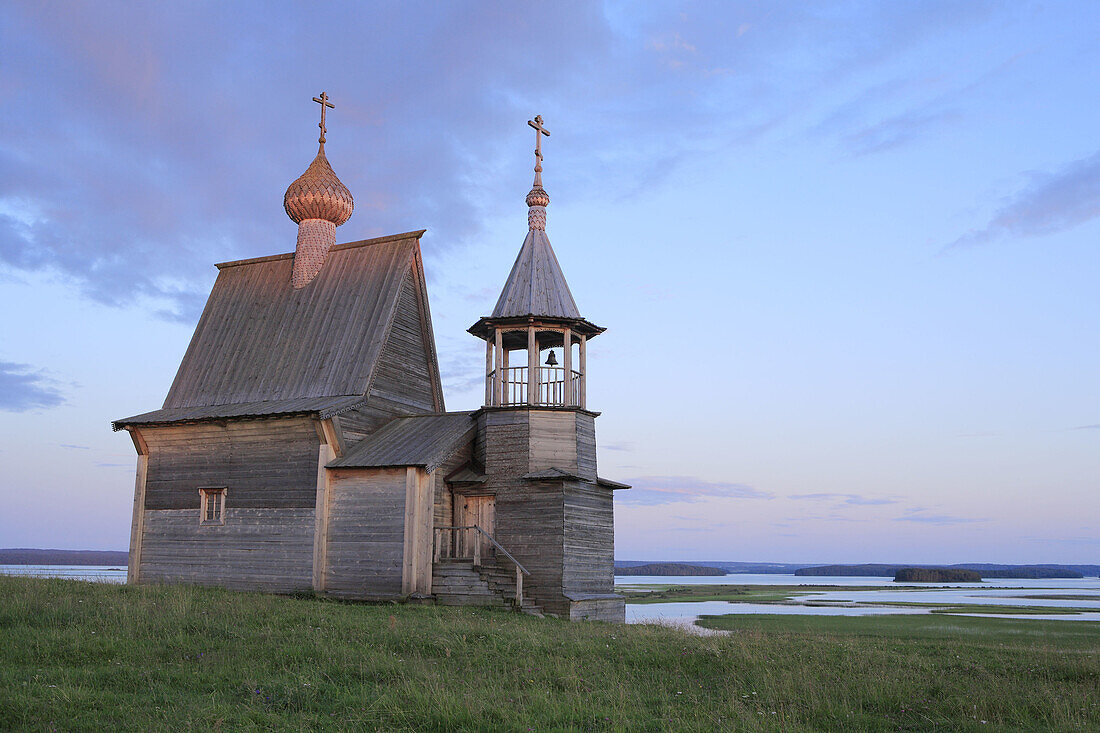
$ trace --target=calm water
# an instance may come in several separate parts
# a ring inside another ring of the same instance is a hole
[[[627,621],[633,623],[685,621],[704,615],[734,614],[825,615],[861,616],[866,615],[931,613],[931,609],[921,607],[911,608],[876,605],[889,602],[1031,606],[1087,608],[1091,611],[1070,615],[1044,615],[985,614],[981,616],[1032,619],[1100,621],[1100,578],[1066,579],[995,579],[980,583],[935,584],[931,587],[901,585],[882,577],[810,577],[776,574],[738,574],[723,576],[666,577],[662,576],[616,576],[617,587],[643,589],[654,586],[681,585],[784,585],[813,591],[782,605],[715,601],[693,603],[627,604]],[[1019,596],[1044,594],[1071,595],[1082,597],[1070,600],[1027,599]],[[842,590],[823,586],[857,586],[862,590]]]
[[[777,574],[738,574],[723,576],[674,577],[656,576],[616,576],[616,586],[642,589],[661,585],[784,585],[813,591],[784,604],[737,603],[718,601],[627,605],[627,621],[633,623],[691,621],[701,615],[739,614],[822,615],[864,616],[868,615],[929,613],[931,609],[918,607],[911,608],[874,605],[889,602],[901,602],[1062,607],[1087,608],[1089,612],[1072,615],[1037,615],[985,614],[981,616],[1026,619],[1077,620],[1100,621],[1100,578],[1068,579],[997,579],[981,583],[938,584],[930,587],[896,585],[888,578],[854,577],[807,577]],[[125,583],[127,570],[122,566],[0,565],[0,574],[63,578],[112,583]],[[1019,596],[1042,594],[1074,595],[1082,598],[1056,600],[1023,598]],[[856,586],[867,590],[840,590],[826,586]]]
[[[125,583],[127,572],[126,567],[110,566],[75,566],[53,565],[0,565],[0,574],[74,579],[99,582],[118,583]]]

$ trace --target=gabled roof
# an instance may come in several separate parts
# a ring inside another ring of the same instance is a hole
[[[146,425],[157,425],[217,419],[237,419],[305,414],[312,415],[320,419],[327,419],[363,404],[367,398],[361,395],[312,398],[303,398],[208,406],[162,409],[114,421],[111,426],[117,431],[127,426]]]
[[[544,230],[530,229],[492,314],[492,319],[529,316],[570,319],[582,319],[557,259]]]
[[[408,416],[395,418],[365,438],[345,455],[329,463],[328,468],[369,468],[419,466],[430,472],[435,470],[444,462],[464,443],[473,439],[476,427],[472,411]]]
[[[400,290],[410,268],[415,268],[421,231],[333,246],[319,275],[306,286],[296,290],[291,285],[293,253],[220,264],[218,277],[163,407],[169,409],[365,394],[392,322]]]

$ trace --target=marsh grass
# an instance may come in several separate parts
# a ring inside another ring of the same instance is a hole
[[[644,730],[1086,730],[1100,728],[1100,672],[1097,624],[936,617],[856,618],[743,617],[707,621],[734,633],[703,638],[660,627],[573,623],[478,609],[354,604],[186,587],[122,587],[62,580],[0,578],[0,729],[86,731],[143,730]]]

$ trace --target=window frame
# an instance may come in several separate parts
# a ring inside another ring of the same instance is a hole
[[[221,487],[199,487],[200,502],[199,521],[200,526],[225,526],[225,511],[228,488],[221,485]],[[213,500],[213,518],[207,518]]]

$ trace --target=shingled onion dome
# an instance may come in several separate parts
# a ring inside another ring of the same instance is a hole
[[[318,154],[303,174],[289,186],[284,196],[284,207],[287,214],[299,227],[291,282],[295,289],[305,286],[320,272],[330,248],[335,245],[335,228],[345,223],[353,214],[354,202],[351,193],[335,174],[325,155],[325,138],[324,115],[322,115]],[[322,102],[322,112],[327,104],[327,94],[314,101]]]

